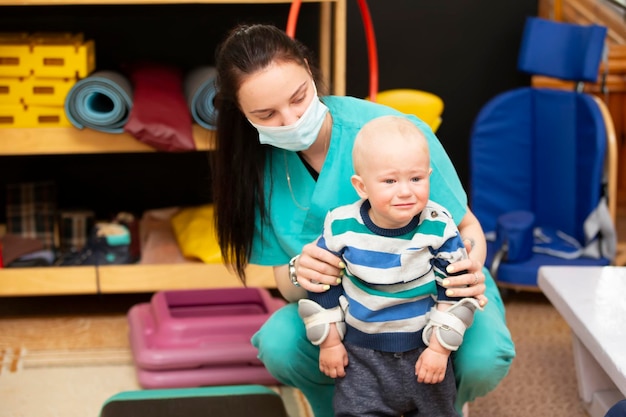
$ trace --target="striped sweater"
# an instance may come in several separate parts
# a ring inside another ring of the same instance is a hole
[[[405,227],[398,229],[384,229],[374,225],[368,214],[370,205],[368,200],[360,200],[353,204],[340,207],[329,212],[325,220],[324,231],[318,242],[319,246],[341,257],[346,265],[346,272],[341,285],[332,287],[329,291],[322,293],[309,293],[309,298],[326,308],[339,306],[339,296],[345,296],[349,304],[345,317],[347,328],[345,342],[372,349],[390,352],[404,352],[423,345],[420,332],[426,324],[425,315],[437,301],[453,303],[460,299],[446,297],[444,288],[440,284],[447,274],[445,269],[448,264],[467,257],[466,250],[454,221],[444,208],[430,200],[424,210]]]

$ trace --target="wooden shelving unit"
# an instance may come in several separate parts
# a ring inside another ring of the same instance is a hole
[[[61,267],[0,269],[0,297],[75,294],[149,292],[174,289],[242,286],[238,278],[226,266],[218,264],[187,263],[183,264]],[[89,129],[61,128],[15,128],[11,129],[0,129],[0,156],[127,153],[132,152],[154,152],[154,149],[125,134],[109,134]],[[322,71],[325,75],[327,84],[332,86],[332,94],[345,95],[346,17],[346,0],[303,0],[309,3],[320,3],[319,35],[320,39],[319,58]],[[167,0],[0,0],[0,6],[21,6],[117,5],[202,4],[267,4],[290,3],[290,0],[187,0],[181,1]],[[272,268],[252,265],[248,269],[248,286],[274,287]],[[213,143],[213,132],[194,124],[194,137],[198,151],[210,150]]]
[[[74,128],[12,128],[0,130],[0,156],[21,155],[82,154],[107,153],[144,152],[155,152],[154,148],[144,144],[128,134],[110,134],[86,128],[82,130]],[[197,150],[209,150],[213,143],[213,132],[197,125],[193,125],[193,134]]]

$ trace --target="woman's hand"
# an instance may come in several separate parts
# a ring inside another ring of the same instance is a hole
[[[446,295],[452,297],[472,297],[476,298],[480,305],[485,306],[488,300],[484,293],[486,289],[485,281],[486,277],[482,271],[483,265],[479,262],[471,258],[471,256],[466,259],[461,260],[451,264],[447,268],[447,273],[454,273],[460,271],[468,271],[463,275],[449,276],[443,280],[443,286],[447,288]],[[471,242],[465,240],[465,243],[468,254],[471,252],[472,248]]]
[[[340,284],[345,266],[341,259],[328,251],[321,248],[314,242],[304,246],[301,254],[297,259],[295,263],[295,269],[297,276],[297,281],[300,286],[310,292],[323,292],[329,290],[331,285],[336,285]]]

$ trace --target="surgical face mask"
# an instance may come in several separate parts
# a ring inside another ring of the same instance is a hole
[[[264,126],[249,122],[259,131],[259,143],[271,145],[278,148],[296,152],[308,149],[315,141],[324,121],[328,108],[319,100],[316,89],[315,94],[308,107],[299,119],[293,124],[286,126]]]

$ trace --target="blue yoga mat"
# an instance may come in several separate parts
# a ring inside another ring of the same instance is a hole
[[[108,133],[123,133],[123,128],[127,121],[133,104],[132,93],[132,86],[129,80],[121,74],[115,71],[96,71],[91,75],[78,81],[67,94],[65,101],[65,112],[70,122],[79,129],[86,127]]]
[[[207,129],[215,130],[217,121],[217,111],[214,105],[214,100],[217,90],[215,83],[217,73],[215,67],[206,66],[196,68],[192,70],[186,75],[184,83],[185,94],[192,117],[196,123]]]

